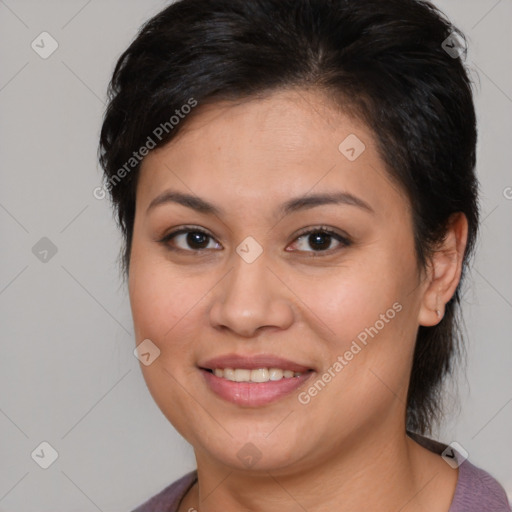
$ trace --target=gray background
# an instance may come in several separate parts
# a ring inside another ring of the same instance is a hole
[[[192,449],[174,431],[152,401],[133,353],[134,339],[127,294],[119,278],[116,261],[120,240],[107,200],[96,200],[91,192],[101,183],[96,151],[107,83],[115,62],[143,22],[168,3],[160,0],[76,0],[58,1],[0,0],[0,219],[1,237],[0,296],[2,351],[0,378],[0,511],[52,512],[129,510],[195,466]],[[511,383],[512,279],[512,175],[510,171],[512,143],[511,0],[445,0],[436,2],[470,38],[468,62],[478,77],[476,97],[479,125],[478,170],[482,186],[482,230],[475,264],[463,299],[469,344],[467,369],[447,397],[450,417],[436,437],[445,442],[457,441],[469,452],[471,461],[495,475],[512,498],[512,387]],[[42,59],[31,47],[31,43],[42,31],[48,31],[60,46],[48,59]],[[47,441],[58,451],[58,459],[45,471],[30,456],[42,441]],[[33,247],[45,236],[57,247],[56,255],[33,254]],[[458,387],[460,406],[455,405]]]

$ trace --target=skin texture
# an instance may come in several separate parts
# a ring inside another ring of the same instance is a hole
[[[452,296],[459,280],[467,227],[462,214],[454,217],[444,244],[426,269],[417,268],[410,208],[407,198],[389,178],[371,132],[364,124],[340,112],[318,91],[289,89],[248,101],[199,106],[176,139],[149,154],[143,162],[137,190],[136,211],[129,280],[129,290],[137,343],[148,338],[162,351],[150,366],[141,366],[149,390],[165,416],[194,447],[200,481],[182,501],[180,510],[298,510],[448,511],[458,475],[438,456],[420,447],[405,435],[405,404],[417,328],[440,322],[437,313]],[[221,399],[209,390],[198,367],[200,361],[226,354],[274,354],[316,370],[306,387],[272,404],[254,408],[239,406]],[[374,325],[397,302],[402,308],[306,406],[296,396],[329,369],[364,329]],[[341,191],[355,195],[369,205],[372,211],[346,204],[323,205],[281,215],[280,204],[298,196]],[[200,197],[223,210],[219,215],[206,214],[172,202],[147,209],[156,196],[169,189]],[[184,225],[201,228],[211,235],[201,253],[186,244],[186,235],[161,243],[163,236]],[[304,228],[331,228],[352,240],[349,246],[327,237],[326,252],[299,235]],[[249,235],[263,247],[263,253],[250,265],[237,254],[236,247]],[[367,148],[352,162],[337,148],[349,134],[355,134]],[[246,443],[254,443],[262,456],[250,469],[236,455]]]

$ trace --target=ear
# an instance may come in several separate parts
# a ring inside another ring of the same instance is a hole
[[[425,284],[426,286],[418,316],[418,324],[424,326],[433,326],[440,322],[444,314],[445,305],[453,296],[460,280],[462,268],[462,264],[467,241],[468,225],[466,216],[461,211],[451,215],[445,236],[442,242],[431,257]]]

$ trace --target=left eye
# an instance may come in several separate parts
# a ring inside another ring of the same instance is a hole
[[[327,251],[333,249],[332,245],[334,241],[339,246],[348,246],[349,242],[346,238],[336,233],[329,230],[325,230],[317,229],[317,230],[306,232],[299,236],[293,243],[299,251],[310,252],[318,252]]]

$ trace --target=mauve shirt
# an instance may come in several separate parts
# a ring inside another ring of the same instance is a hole
[[[512,512],[505,491],[497,481],[485,471],[473,465],[466,459],[459,466],[459,475],[453,499],[448,512]],[[135,512],[176,512],[181,501],[188,491],[197,480],[197,472],[194,470],[173,483],[132,511]],[[448,446],[415,434],[408,433],[413,439],[435,453],[441,454]],[[453,450],[459,462],[463,459],[459,453]]]

